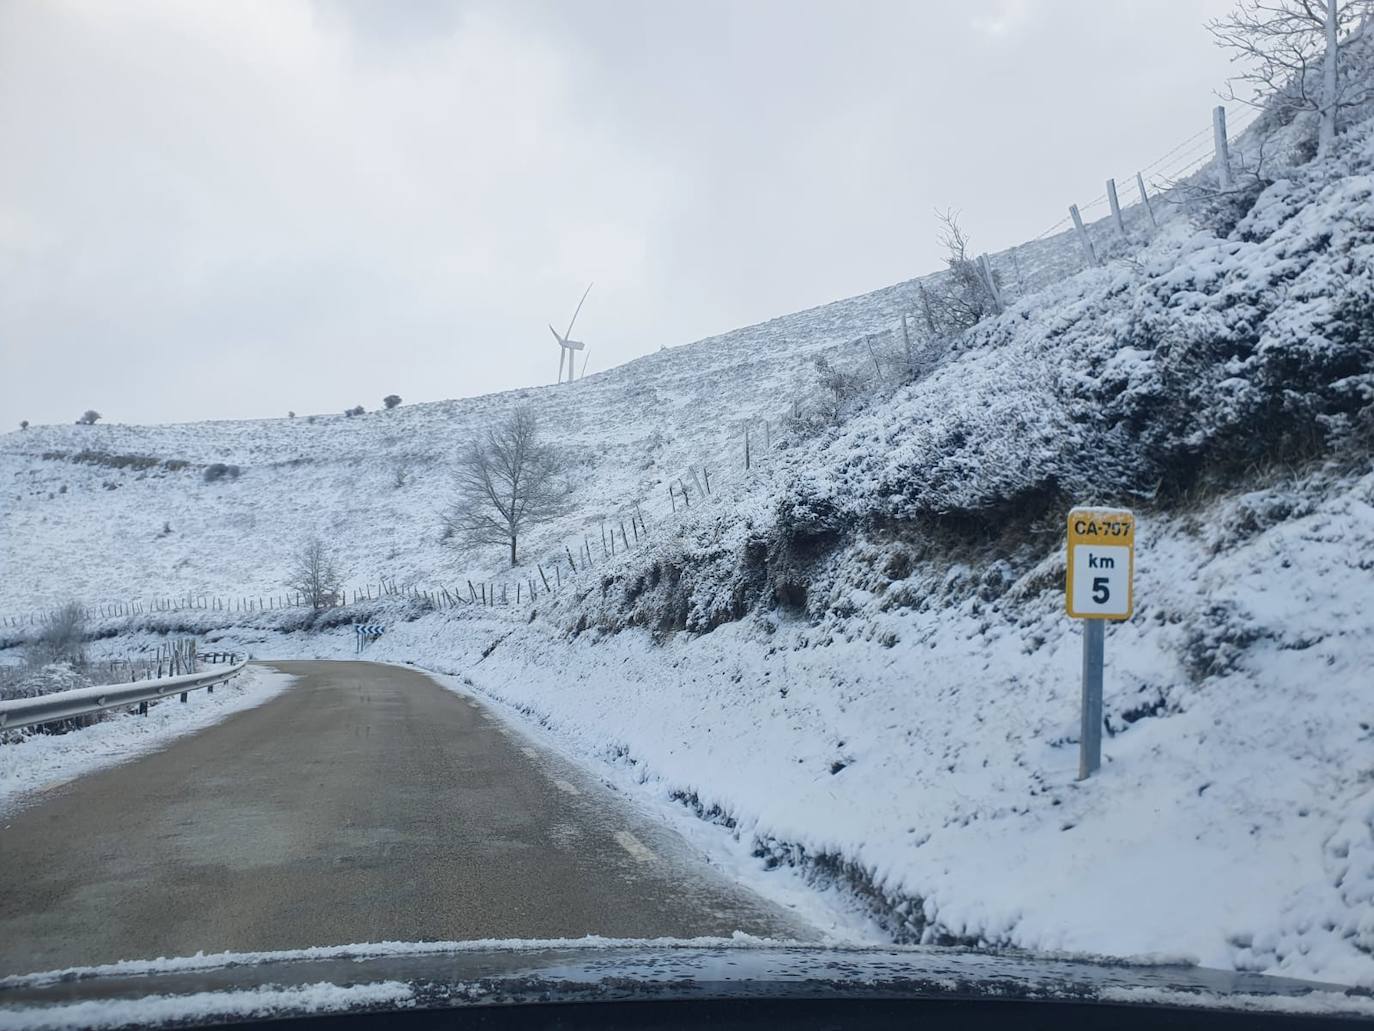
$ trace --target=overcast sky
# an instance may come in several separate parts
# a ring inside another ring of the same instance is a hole
[[[979,251],[1027,240],[1100,191],[1104,177],[1141,167],[1205,125],[1229,66],[1202,26],[1230,0],[948,0],[944,2],[666,2],[371,0],[189,2],[185,0],[0,0],[0,420],[68,423],[89,406],[120,423],[258,417],[375,406],[393,390],[411,403],[553,381],[559,353],[546,323],[563,328],[584,288],[596,281],[573,335],[588,341],[591,372],[658,349],[901,281],[939,267],[934,208],[958,207]]]

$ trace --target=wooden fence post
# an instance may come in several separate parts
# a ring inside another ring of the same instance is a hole
[[[996,313],[1001,314],[1004,309],[1002,297],[996,283],[989,257],[985,253],[979,256],[978,265],[982,277],[992,300]]]
[[[1224,106],[1219,105],[1214,108],[1213,119],[1215,158],[1215,162],[1218,172],[1218,181],[1222,189],[1230,190],[1232,184],[1231,171],[1229,161],[1229,147],[1227,139],[1226,122],[1226,115]]]
[[[1146,209],[1153,227],[1157,228],[1158,224],[1152,208],[1144,180],[1140,172],[1136,172],[1136,182],[1140,195],[1142,203]]]
[[[1126,228],[1120,207],[1114,178],[1108,178],[1106,182],[1106,191],[1111,212],[1118,229],[1124,239],[1128,239]]]
[[[1076,204],[1071,204],[1069,209],[1078,237],[1090,264],[1097,265],[1098,261],[1090,238],[1087,232]]]

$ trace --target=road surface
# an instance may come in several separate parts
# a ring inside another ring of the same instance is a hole
[[[282,695],[146,756],[53,789],[34,804],[0,818],[0,974],[203,951],[275,949],[386,940],[731,934],[735,930],[786,937],[814,937],[814,932],[793,915],[720,876],[674,833],[608,788],[555,755],[544,753],[477,705],[414,671],[358,662],[280,662],[272,665],[300,679]]]

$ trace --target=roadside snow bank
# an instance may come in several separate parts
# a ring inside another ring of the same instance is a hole
[[[1034,949],[1119,954],[1183,952],[1211,965],[1374,985],[1374,737],[1369,706],[1374,632],[1350,600],[1368,595],[1374,546],[1374,474],[1318,499],[1256,491],[1190,519],[1145,521],[1138,554],[1137,616],[1108,630],[1105,767],[1092,782],[1076,782],[1080,630],[1063,615],[1058,557],[1027,576],[1055,586],[985,602],[973,585],[942,605],[884,611],[883,596],[854,597],[852,613],[814,625],[764,618],[656,646],[643,631],[565,643],[527,632],[467,659],[467,676],[480,690],[533,716],[602,760],[632,764],[645,780],[754,840],[765,864],[811,860],[818,875],[852,863],[873,883],[893,934],[930,942],[953,938]],[[1288,503],[1308,514],[1241,531],[1245,518]],[[411,645],[419,656],[447,651],[438,623],[432,640]],[[936,591],[917,573],[891,590]],[[1216,534],[1249,534],[1242,544],[1217,549]]]
[[[1369,712],[1369,669],[1374,668],[1374,630],[1352,599],[1368,596],[1374,540],[1374,473],[1277,483],[1177,516],[1145,516],[1139,529],[1136,617],[1108,629],[1104,768],[1091,782],[1076,782],[1080,628],[1062,614],[1062,557],[1056,548],[1021,576],[994,585],[973,570],[918,564],[880,588],[856,590],[817,621],[764,612],[701,636],[675,635],[658,644],[646,630],[560,636],[543,625],[461,609],[393,624],[365,656],[461,675],[461,683],[546,727],[569,751],[616,767],[658,798],[683,804],[753,847],[760,867],[795,866],[817,882],[849,887],[898,941],[951,941],[1105,955],[1184,954],[1206,964],[1374,986],[1374,735]],[[343,628],[325,635],[250,633],[241,644],[259,654],[350,658],[353,636]],[[857,582],[874,558],[865,544],[833,556],[826,575],[836,584]]]
[[[32,734],[17,743],[0,745],[0,813],[23,801],[23,797],[87,773],[112,766],[165,746],[177,737],[192,733],[238,712],[264,703],[292,684],[295,677],[258,667],[250,667],[234,681],[211,694],[203,690],[192,692],[188,704],[180,704],[175,696],[150,705],[147,717],[113,709],[104,719],[85,728],[58,735]]]

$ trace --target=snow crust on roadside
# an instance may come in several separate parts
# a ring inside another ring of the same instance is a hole
[[[140,998],[74,1002],[42,1006],[0,1007],[0,1031],[57,1031],[69,1028],[145,1027],[176,1021],[266,1018],[282,1010],[309,1015],[332,1013],[356,1008],[383,1006],[395,1008],[413,1004],[415,994],[410,986],[397,980],[355,985],[338,985],[327,982],[283,988],[270,987],[204,992],[182,995],[151,995]]]
[[[295,682],[294,676],[251,665],[229,684],[220,686],[212,695],[203,689],[191,692],[187,704],[180,703],[177,694],[149,705],[148,716],[139,716],[133,711],[111,710],[103,720],[78,730],[56,735],[32,733],[17,743],[0,745],[0,816],[8,809],[24,803],[26,797],[85,774],[125,762],[220,721],[232,714],[267,702]]]

